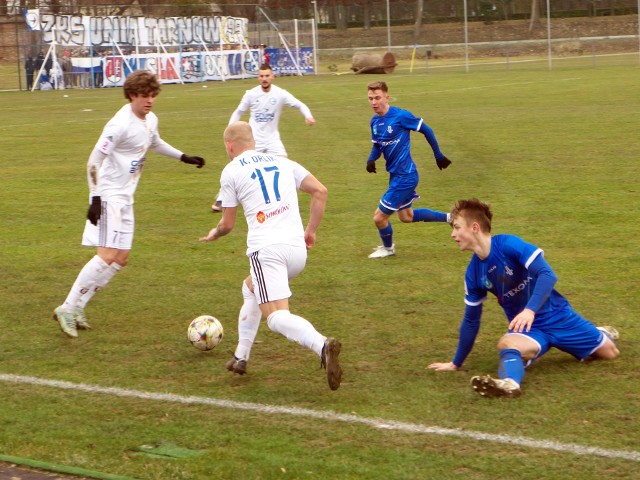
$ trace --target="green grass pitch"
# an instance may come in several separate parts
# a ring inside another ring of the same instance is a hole
[[[232,234],[210,245],[197,242],[220,218],[209,211],[226,158],[221,137],[231,112],[254,80],[164,87],[155,107],[163,139],[190,154],[205,156],[208,165],[202,170],[150,153],[136,196],[136,235],[129,265],[86,308],[93,329],[76,340],[66,339],[50,316],[94,250],[79,246],[88,199],[85,162],[105,123],[125,101],[120,89],[0,93],[1,208],[0,251],[0,373],[88,385],[317,411],[537,441],[636,453],[636,460],[433,433],[413,432],[327,418],[144,398],[7,381],[0,382],[0,453],[135,478],[161,480],[228,478],[275,479],[630,479],[640,477],[638,413],[640,409],[638,295],[640,217],[637,66],[572,64],[548,70],[523,64],[462,71],[398,72],[385,77],[344,75],[277,79],[277,83],[309,105],[318,123],[310,129],[296,110],[285,109],[280,130],[290,157],[306,165],[329,189],[328,209],[303,275],[292,283],[291,310],[306,317],[323,333],[342,340],[343,386],[331,393],[314,355],[261,326],[246,376],[232,376],[223,366],[235,348],[241,282],[248,272],[243,221]],[[514,233],[540,246],[559,277],[558,288],[587,319],[619,328],[621,357],[613,362],[580,363],[554,350],[528,371],[520,400],[484,399],[471,392],[469,376],[497,371],[496,342],[507,324],[494,299],[487,303],[479,338],[461,373],[436,373],[425,368],[430,362],[452,359],[463,309],[463,275],[470,254],[458,252],[446,224],[405,224],[393,220],[397,256],[376,261],[366,257],[380,241],[371,218],[389,177],[378,168],[377,176],[364,171],[370,145],[366,84],[377,78],[389,82],[392,103],[426,119],[453,165],[440,173],[423,138],[413,133],[412,149],[421,173],[419,206],[447,211],[457,199],[475,196],[494,205],[494,233]],[[198,352],[186,340],[186,325],[201,313],[217,316],[225,327],[225,340],[211,353]],[[201,455],[173,458],[142,454],[141,445],[197,450]]]

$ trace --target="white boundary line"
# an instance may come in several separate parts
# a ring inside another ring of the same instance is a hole
[[[260,413],[287,415],[354,424],[359,424],[378,429],[454,437],[547,450],[578,455],[587,455],[628,460],[640,462],[640,451],[629,451],[611,450],[568,443],[563,443],[547,440],[537,440],[521,437],[431,426],[356,416],[356,415],[291,407],[225,400],[204,397],[175,395],[92,385],[8,374],[0,374],[0,381],[41,386],[124,397],[137,398],[156,401],[194,405],[206,405],[232,409],[252,411]]]

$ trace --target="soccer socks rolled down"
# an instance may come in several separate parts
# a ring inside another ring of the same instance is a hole
[[[498,372],[499,378],[504,379],[510,378],[520,385],[525,374],[525,369],[521,353],[515,349],[504,349],[499,352],[500,360]]]
[[[428,209],[425,208],[413,209],[413,222],[447,222],[447,213]]]
[[[110,281],[116,273],[122,269],[122,266],[114,262],[106,269],[99,275],[92,287],[88,290],[82,295],[76,305],[81,308],[84,308],[89,301],[97,292],[105,287]]]
[[[390,221],[387,226],[382,229],[379,229],[379,234],[381,239],[383,243],[383,246],[388,248],[392,247],[393,243],[392,237],[393,233],[393,231]]]
[[[110,266],[96,254],[83,268],[78,275],[64,303],[65,308],[71,310],[77,307],[79,301],[82,296],[92,290],[97,280]]]
[[[262,314],[254,294],[249,288],[245,282],[243,282],[242,290],[244,301],[239,313],[238,322],[238,331],[239,339],[237,347],[234,354],[237,359],[249,360],[251,349],[259,328]]]
[[[269,315],[267,319],[267,324],[271,330],[284,336],[288,339],[297,343],[304,347],[312,350],[320,357],[324,345],[325,337],[315,330],[312,324],[307,320],[299,316],[292,314],[287,310],[277,310]]]

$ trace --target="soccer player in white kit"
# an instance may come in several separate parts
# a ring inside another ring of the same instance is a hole
[[[302,113],[308,126],[312,126],[316,123],[308,106],[299,100],[287,91],[273,84],[274,76],[272,68],[264,63],[259,69],[258,78],[260,85],[246,91],[237,108],[232,114],[229,121],[229,125],[239,121],[245,112],[250,110],[249,126],[251,126],[256,144],[255,151],[287,157],[287,153],[281,139],[278,127],[283,108],[285,106],[296,108]],[[221,211],[219,194],[211,210],[217,212]]]
[[[321,358],[321,364],[326,370],[329,387],[334,391],[340,387],[342,371],[338,361],[341,345],[338,340],[321,335],[308,320],[290,312],[288,299],[291,295],[289,280],[298,276],[304,268],[308,250],[315,245],[316,232],[324,213],[327,197],[327,188],[301,165],[284,157],[257,152],[250,125],[245,122],[237,122],[228,126],[224,133],[225,148],[230,161],[221,174],[221,199],[224,212],[220,221],[201,241],[214,241],[231,232],[235,225],[238,206],[242,206],[248,227],[247,252],[250,262],[250,276],[244,282],[242,287],[244,303],[240,311],[238,323],[239,341],[234,356],[227,364],[227,369],[241,375],[245,373],[251,350],[263,314],[270,329],[315,352]],[[297,193],[298,189],[310,195],[310,217],[305,230],[300,214]]]
[[[64,303],[54,310],[54,319],[58,321],[63,332],[70,337],[77,337],[77,329],[90,329],[83,308],[97,291],[105,287],[115,274],[127,264],[134,233],[134,196],[149,148],[155,152],[201,168],[205,163],[203,158],[184,154],[161,139],[158,130],[158,118],[151,110],[160,90],[160,83],[155,75],[145,70],[138,70],[127,77],[124,86],[124,94],[130,103],[122,107],[106,125],[88,160],[87,171],[91,202],[88,212],[82,241],[82,245],[97,247],[97,253],[81,270]]]

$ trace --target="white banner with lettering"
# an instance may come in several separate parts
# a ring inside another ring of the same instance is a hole
[[[110,46],[115,44],[130,46],[168,46],[228,44],[245,44],[248,37],[248,19],[224,16],[204,16],[158,18],[119,16],[92,16],[56,15],[40,13],[39,9],[25,11],[25,20],[29,29],[42,32],[44,43],[72,47],[89,47]]]
[[[72,59],[74,67],[95,73],[100,70],[103,84],[95,86],[122,86],[127,76],[133,71],[140,69],[145,69],[157,74],[159,80],[163,83],[176,83],[183,82],[187,83],[217,80],[252,78],[257,77],[259,66],[259,50],[238,50],[234,51],[177,53],[173,54],[145,54],[124,56],[106,56],[97,64],[81,66],[78,61],[83,59]]]

